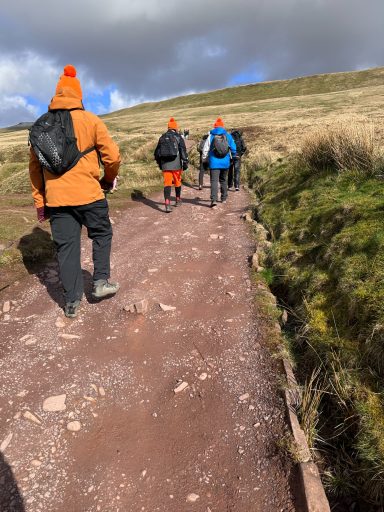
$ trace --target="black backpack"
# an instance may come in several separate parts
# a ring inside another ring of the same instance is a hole
[[[244,141],[241,134],[238,130],[233,130],[232,132],[231,130],[231,135],[234,140],[238,154],[241,155],[245,152],[246,148],[245,147]]]
[[[69,110],[52,110],[42,115],[33,125],[30,130],[29,137],[29,142],[41,165],[50,172],[56,175],[61,175],[73,168],[82,157],[97,148],[93,146],[81,153],[78,148],[73,126],[72,118]]]
[[[178,156],[179,152],[179,143],[178,139],[176,135],[170,132],[165,132],[160,138],[158,144],[158,151],[157,153],[161,160],[170,161],[174,160]]]
[[[223,158],[228,154],[229,150],[229,146],[227,138],[225,134],[221,134],[219,135],[214,135],[214,137],[212,143],[212,147],[214,155],[218,158]]]

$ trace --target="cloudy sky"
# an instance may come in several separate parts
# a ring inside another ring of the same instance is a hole
[[[103,2],[96,0],[0,0],[0,127],[34,119],[45,111],[64,66],[69,63],[75,65],[82,84],[86,108],[99,114],[123,108],[143,101],[160,99],[196,91],[203,91],[262,80],[281,79],[318,73],[352,70],[384,65],[384,0],[219,0],[110,0]]]

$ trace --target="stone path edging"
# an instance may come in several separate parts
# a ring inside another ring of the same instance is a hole
[[[283,366],[286,378],[287,384],[284,390],[284,398],[287,411],[287,415],[292,433],[298,453],[301,482],[304,501],[305,512],[330,512],[330,507],[321,480],[317,466],[313,460],[311,454],[304,432],[301,427],[296,412],[296,408],[301,399],[300,389],[296,380],[291,363],[287,358],[283,358]],[[272,244],[268,239],[268,233],[263,225],[254,220],[253,213],[250,209],[243,216],[244,220],[252,225],[255,232],[256,244],[256,250],[252,257],[252,266],[258,273],[264,270],[263,264],[266,256],[266,251]],[[267,294],[272,304],[276,306],[276,298],[266,286],[265,289],[265,294]],[[281,335],[281,328],[279,322],[274,325],[277,335]]]

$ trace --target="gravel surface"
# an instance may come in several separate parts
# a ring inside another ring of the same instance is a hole
[[[185,511],[218,512],[288,512],[296,510],[289,483],[295,479],[294,469],[277,445],[287,430],[282,398],[277,388],[280,377],[277,363],[269,355],[257,310],[256,290],[250,284],[249,258],[255,248],[245,224],[240,218],[249,201],[245,191],[231,192],[227,203],[210,210],[209,191],[183,187],[184,203],[169,214],[163,212],[161,195],[139,201],[125,211],[114,211],[113,276],[122,286],[115,298],[96,303],[90,299],[92,265],[90,240],[84,238],[82,255],[86,292],[78,319],[65,319],[56,264],[52,263],[42,272],[8,288],[1,296],[0,388],[0,511],[89,512],[181,512]]]

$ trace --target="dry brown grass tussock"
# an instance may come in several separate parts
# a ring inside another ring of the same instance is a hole
[[[351,118],[345,121],[336,123],[330,126],[320,127],[307,136],[303,143],[300,155],[302,163],[313,171],[328,169],[338,172],[349,171],[355,171],[369,175],[374,173],[376,161],[378,156],[375,147],[375,136],[373,124],[367,121],[362,122],[355,118]]]

